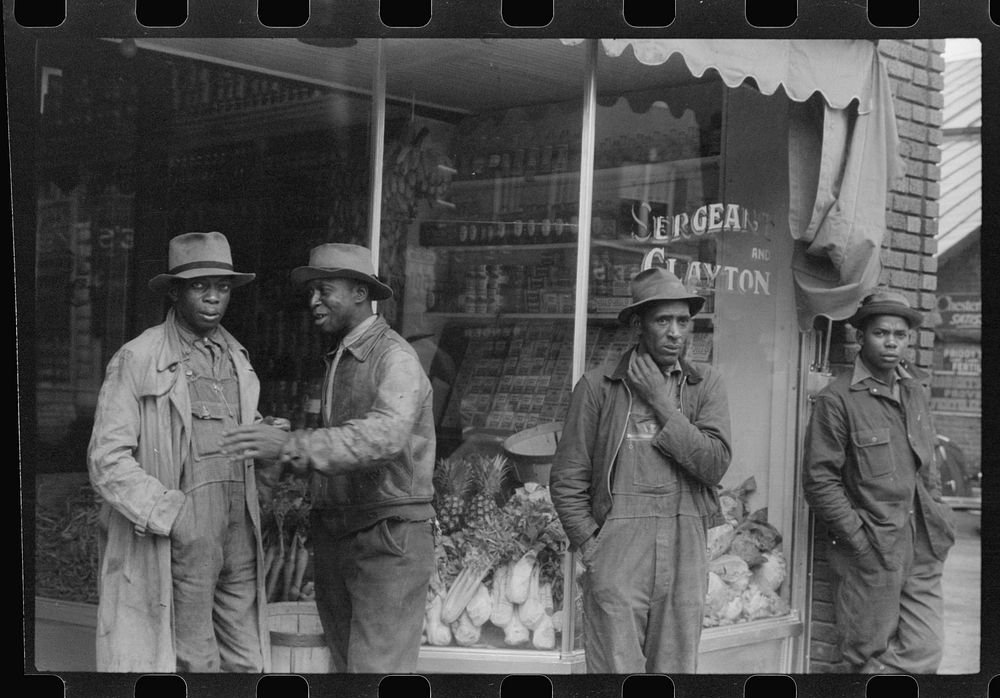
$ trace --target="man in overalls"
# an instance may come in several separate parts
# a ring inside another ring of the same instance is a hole
[[[216,672],[221,671],[264,672],[268,667],[259,513],[253,462],[248,457],[224,455],[219,448],[223,430],[255,421],[260,385],[242,345],[220,325],[234,288],[252,281],[254,274],[234,272],[228,240],[219,232],[182,234],[169,242],[169,271],[150,280],[150,288],[173,301],[165,321],[127,343],[111,358],[100,394],[88,456],[91,481],[105,501],[106,543],[102,548],[97,636],[98,671]]]
[[[722,521],[715,489],[731,463],[730,422],[727,397],[720,376],[710,366],[689,364],[684,355],[693,319],[705,299],[688,291],[677,277],[664,268],[650,268],[632,279],[632,303],[618,314],[621,323],[630,323],[638,332],[638,343],[625,352],[614,370],[596,369],[585,374],[575,387],[551,472],[551,497],[573,548],[579,550],[587,573],[583,576],[585,649],[588,673],[695,673],[707,585],[706,530]]]

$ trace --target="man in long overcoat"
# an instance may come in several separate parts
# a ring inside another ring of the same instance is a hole
[[[157,672],[268,671],[269,649],[266,634],[260,524],[253,460],[223,455],[217,447],[222,429],[255,421],[260,386],[244,347],[220,325],[233,289],[251,281],[255,275],[234,272],[228,240],[219,232],[183,234],[170,241],[167,272],[152,279],[148,286],[173,301],[165,321],[125,344],[110,360],[98,401],[87,461],[92,484],[104,500],[101,517],[106,526],[101,543],[96,659],[98,671]]]

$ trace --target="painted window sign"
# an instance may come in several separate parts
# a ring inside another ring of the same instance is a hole
[[[713,202],[699,207],[690,212],[680,212],[674,215],[662,214],[656,212],[652,204],[645,200],[632,205],[631,212],[633,223],[632,238],[642,242],[653,242],[665,244],[725,232],[758,234],[767,229],[766,222],[769,216],[765,213],[736,203]]]
[[[981,299],[978,294],[953,293],[955,294],[941,294],[938,299],[938,310],[941,316],[941,323],[939,327],[943,329],[980,329],[982,324]]]
[[[681,212],[672,216],[658,213],[656,208],[646,201],[633,202],[630,212],[633,224],[631,239],[643,243],[653,243],[657,245],[646,252],[640,265],[643,270],[656,266],[664,266],[677,275],[690,287],[729,293],[760,295],[771,295],[771,270],[758,268],[769,264],[771,257],[770,249],[763,247],[753,247],[749,259],[755,266],[749,267],[744,264],[689,260],[682,255],[673,255],[670,250],[671,243],[692,241],[697,238],[705,239],[723,234],[744,234],[764,236],[763,232],[768,229],[769,214],[739,204],[716,202],[705,204],[689,212]]]

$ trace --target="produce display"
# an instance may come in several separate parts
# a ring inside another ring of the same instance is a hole
[[[503,485],[510,466],[505,456],[474,453],[458,459],[440,459],[435,472],[435,505],[441,530],[436,542],[436,571],[428,591],[423,642],[430,645],[501,646],[554,649],[562,626],[562,560],[569,543],[559,522],[546,486],[529,481],[508,493]]]
[[[309,479],[287,473],[283,478],[272,484],[260,483],[261,491],[267,495],[260,497],[262,541],[264,552],[265,588],[268,602],[295,601],[309,601],[315,598],[314,582],[312,577],[313,557],[309,539],[309,515],[311,508],[309,496]]]
[[[53,503],[40,501],[36,514],[35,543],[35,594],[42,597],[96,604],[98,599],[98,521],[100,501],[89,482],[85,481],[61,501]]]
[[[734,490],[720,492],[720,502],[726,523],[708,530],[708,586],[703,627],[721,626],[787,614],[790,610],[787,603],[779,595],[780,588],[787,575],[787,565],[781,549],[781,534],[767,522],[767,508],[748,513],[747,498],[757,488],[752,476]]]

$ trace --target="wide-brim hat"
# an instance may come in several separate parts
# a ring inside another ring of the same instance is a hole
[[[393,291],[389,286],[378,279],[374,269],[370,250],[362,246],[342,243],[325,243],[313,248],[310,252],[308,265],[294,268],[289,276],[294,284],[304,284],[316,279],[331,278],[349,278],[366,282],[371,289],[370,293],[373,300],[383,300],[392,297]]]
[[[683,284],[679,278],[663,267],[653,267],[639,273],[631,280],[632,303],[624,308],[619,313],[618,318],[621,323],[627,323],[633,314],[642,306],[648,303],[664,301],[686,301],[689,305],[691,317],[700,311],[705,302],[705,298],[691,291]]]
[[[860,328],[866,318],[877,315],[891,315],[903,318],[911,329],[921,325],[923,321],[923,314],[912,308],[906,297],[901,293],[885,289],[876,289],[868,294],[859,302],[858,309],[847,321],[856,328]]]
[[[168,289],[171,282],[176,279],[188,279],[209,276],[229,276],[233,288],[250,283],[255,277],[255,273],[241,273],[234,270],[229,242],[221,232],[187,232],[171,239],[168,251],[168,271],[153,278],[148,282],[149,288],[155,292],[162,293]]]

